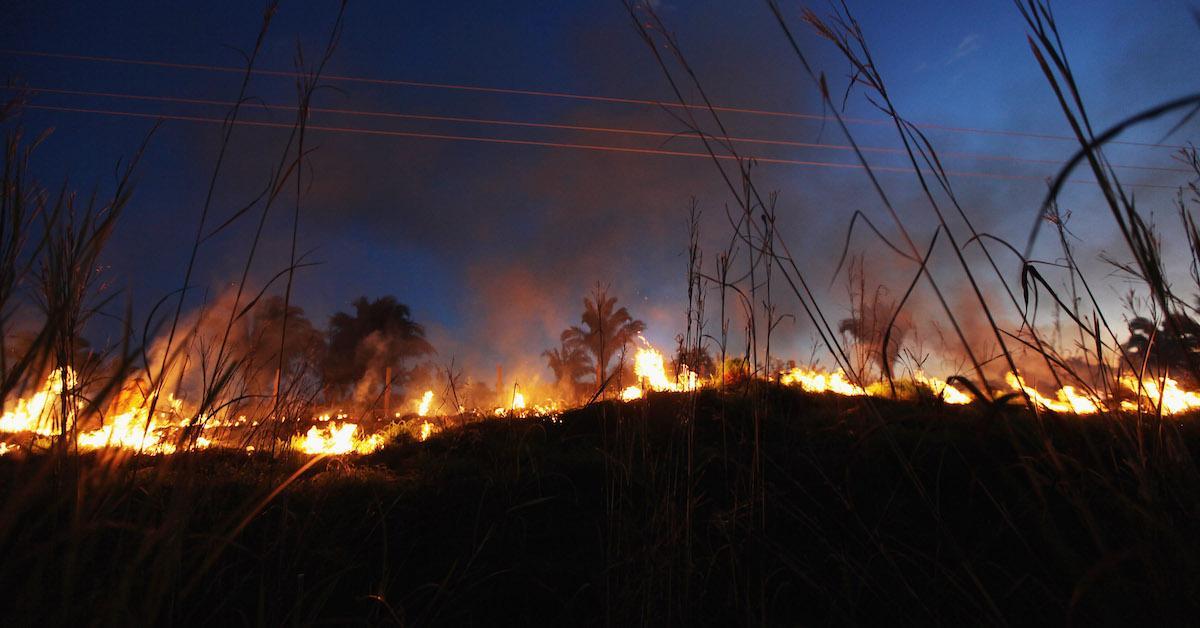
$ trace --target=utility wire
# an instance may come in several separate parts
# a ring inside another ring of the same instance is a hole
[[[307,130],[320,132],[485,143],[605,152],[712,159],[714,155],[707,153],[633,147],[463,135],[401,131],[318,125],[306,125]],[[223,118],[167,114],[156,114],[81,107],[67,107],[28,104],[24,108],[52,111],[213,124],[225,124],[229,122]],[[729,160],[742,159],[759,163],[853,170],[865,169],[861,164],[751,156],[715,155],[716,159]],[[969,171],[945,171],[950,176],[1007,180],[1031,180],[1044,183],[1046,178],[1042,176]],[[233,123],[244,126],[290,129],[294,124],[240,119]],[[872,166],[874,171],[912,174],[916,172],[912,167]],[[1176,190],[1177,186],[1145,184],[1130,184],[1130,187]],[[1072,183],[1095,185],[1094,181],[1083,179],[1067,179]]]
[[[452,116],[389,111],[310,107],[309,111],[316,113],[382,118],[560,130],[662,138],[668,139],[700,140],[700,136],[693,132],[672,132],[659,130],[485,118],[466,116]],[[229,101],[167,96],[133,94],[121,92],[82,90],[61,88],[0,86],[4,89],[34,93],[96,97],[126,100],[134,100],[207,106],[232,107],[235,103]],[[724,137],[720,139],[741,143],[843,151],[852,151],[853,147],[846,145],[771,138],[745,137]],[[939,155],[959,158],[1061,166],[1065,160],[1043,159],[1000,154],[964,151],[939,151]],[[1189,169],[1125,164],[1112,164],[1114,168],[1149,171],[1188,173]],[[901,148],[872,146],[859,146],[865,152],[888,154],[904,154]],[[263,103],[261,107],[267,110],[277,109],[295,111],[296,105]]]
[[[608,96],[557,91],[510,88],[327,74],[322,79],[334,82],[344,82],[509,95],[551,98],[635,105],[647,105],[664,108],[710,110],[728,113],[822,121],[832,120],[832,116],[800,112],[771,110],[728,105],[697,105],[640,98]],[[0,49],[0,54],[16,56],[129,65],[240,74],[247,72],[246,68],[240,67],[104,56],[15,49]],[[1028,138],[1047,140],[1077,142],[1073,136],[1003,129],[991,129],[923,122],[914,124],[920,128],[951,132]],[[260,69],[250,69],[251,74],[274,77],[303,78],[302,74],[293,71]],[[1110,144],[1179,150],[1181,145],[1114,140]],[[893,124],[891,120],[842,116],[843,121],[856,124],[887,126]]]

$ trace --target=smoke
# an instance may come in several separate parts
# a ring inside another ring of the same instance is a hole
[[[313,132],[303,174],[298,249],[314,264],[298,272],[294,299],[318,322],[357,296],[396,295],[428,329],[440,362],[453,361],[474,382],[494,383],[495,366],[503,367],[505,384],[536,385],[550,377],[541,355],[579,315],[581,297],[596,282],[607,284],[634,316],[648,322],[647,338],[667,352],[686,323],[686,218],[691,196],[700,200],[705,272],[730,242],[729,212],[738,214],[735,200],[708,159]],[[408,39],[392,37],[396,22],[350,15],[339,74],[418,78],[672,100],[671,91],[619,5],[598,4],[556,12],[546,36],[531,45],[521,13],[492,29],[428,7],[430,31]],[[914,42],[904,29],[883,26],[919,18],[882,7],[861,18],[902,110],[918,121],[1056,133],[1063,126],[1015,21],[989,20],[980,52],[959,58],[951,72],[935,63],[914,74],[918,55],[943,55],[966,35],[957,25],[929,24],[929,40]],[[119,284],[134,286],[140,313],[177,286],[217,149],[218,128],[168,124],[154,149],[110,260]],[[661,7],[713,101],[763,109],[821,112],[820,95],[807,82],[768,12],[719,6],[677,7]],[[897,228],[859,170],[762,164],[753,169],[761,191],[779,190],[778,227],[824,312],[835,322],[853,312],[842,281],[832,275],[853,212],[862,211],[897,243]],[[339,85],[344,91],[320,91],[318,106],[397,112],[430,113],[626,129],[685,130],[675,115],[661,108],[538,98]],[[1023,243],[1053,166],[946,157],[954,171],[1032,175],[1033,181],[952,178],[964,207],[981,232]],[[634,137],[590,131],[544,130],[314,114],[314,123],[360,128],[701,152],[695,140]],[[260,129],[238,129],[213,206],[218,221],[230,216],[261,190],[287,134]],[[932,265],[964,334],[992,378],[1002,370],[992,330],[943,239]],[[953,372],[969,360],[924,279],[903,310],[915,323],[903,349],[931,346],[930,371]],[[240,274],[257,211],[205,243],[196,285],[219,285]],[[732,114],[722,116],[731,135],[844,145],[834,128],[815,121]],[[1068,144],[929,130],[930,138],[942,150],[1058,159],[1070,152]],[[251,279],[261,285],[286,265],[290,255],[294,188],[290,185],[267,218]],[[815,329],[778,273],[772,296],[781,317],[772,332],[772,354],[802,359]],[[1135,50],[1155,33],[1149,26],[1114,39],[1086,29],[1076,45],[1121,61],[1117,75],[1081,70],[1103,88],[1147,68]],[[936,219],[910,175],[880,172],[882,183],[919,247],[931,236]],[[1063,202],[1076,211],[1081,260],[1119,246],[1093,192],[1072,192]],[[917,269],[861,230],[850,246],[868,257],[872,282],[900,296]],[[194,366],[218,344],[228,317],[223,295],[180,328],[197,330],[176,363]],[[1182,69],[1151,63],[1152,78],[1138,78],[1140,89],[1106,90],[1096,96],[1106,120],[1130,109]],[[741,144],[745,154],[852,165],[846,150]],[[66,166],[95,127],[67,120],[65,137],[47,142]],[[989,278],[982,286],[1006,330],[1021,326],[999,285]],[[860,144],[895,148],[894,131],[871,125],[853,127]],[[819,68],[843,68],[835,53],[803,33],[801,43]],[[743,343],[744,311],[730,298],[730,352]],[[268,102],[285,102],[289,86],[256,81],[253,89]],[[709,334],[720,335],[718,296],[710,286],[706,310]],[[851,96],[848,115],[878,117],[856,93]],[[1138,171],[1130,182],[1163,184],[1171,174]],[[1010,285],[1017,265],[1008,253],[995,246]],[[229,93],[234,84],[204,78],[204,92]],[[445,46],[470,34],[480,40],[459,54]],[[871,153],[872,163],[892,167],[903,163],[888,153]],[[1159,205],[1169,194],[1146,193],[1138,202]],[[1136,162],[1145,156],[1123,148],[1113,158]],[[840,94],[845,78],[829,71],[831,90]],[[117,156],[97,153],[90,158],[109,167]],[[356,399],[380,383],[359,381]],[[387,56],[369,46],[374,41],[388,41]],[[737,265],[744,270],[747,250],[741,245]],[[267,64],[282,68],[292,52],[287,54]],[[185,374],[188,389],[203,384]],[[960,243],[968,235],[955,223]]]

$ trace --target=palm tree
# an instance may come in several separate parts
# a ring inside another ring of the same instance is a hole
[[[585,308],[581,318],[582,326],[572,326],[563,332],[562,339],[564,344],[583,348],[591,354],[595,376],[595,384],[598,388],[604,385],[612,356],[622,347],[628,343],[645,329],[645,325],[642,321],[633,319],[625,307],[616,308],[616,297],[608,297],[606,288],[597,284],[591,296],[584,299]]]
[[[339,312],[331,316],[328,333],[329,340],[328,353],[324,366],[325,385],[332,393],[344,393],[347,387],[362,379],[369,369],[399,368],[405,358],[434,353],[434,349],[426,339],[424,327],[412,320],[410,309],[390,295],[372,301],[362,296],[353,302],[354,314]]]
[[[594,371],[593,359],[580,344],[571,341],[571,333],[565,330],[560,338],[560,347],[544,351],[542,355],[547,358],[549,367],[553,371],[556,382],[556,386],[565,391],[572,397],[579,396],[581,379]]]

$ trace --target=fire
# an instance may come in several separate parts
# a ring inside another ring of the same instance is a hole
[[[184,447],[175,438],[185,428],[203,427],[189,446],[198,449],[227,446],[254,452],[253,445],[222,443],[215,428],[244,429],[259,425],[259,421],[240,414],[224,418],[187,413],[184,402],[168,393],[157,404],[136,379],[125,386],[100,418],[99,427],[83,430],[85,422],[96,421],[95,417],[82,418],[85,406],[75,373],[66,368],[52,371],[37,390],[11,404],[0,417],[0,433],[24,433],[52,438],[64,427],[75,436],[75,443],[80,451],[108,449],[169,456]],[[1112,410],[1130,412],[1162,410],[1165,416],[1200,410],[1200,391],[1184,390],[1176,380],[1168,378],[1140,381],[1135,377],[1122,377],[1119,384],[1137,395],[1132,401],[1102,398],[1073,386],[1065,386],[1051,394],[1044,394],[1011,372],[1004,379],[1013,390],[1022,392],[1040,407],[1056,412],[1089,415]],[[333,455],[370,453],[384,445],[384,433],[367,434],[342,411],[314,414],[308,431],[291,439],[290,447],[304,453]],[[677,376],[668,375],[670,364],[663,354],[644,341],[633,357],[633,370],[639,383],[618,393],[625,402],[641,398],[649,391],[683,392],[697,390],[702,384],[697,374],[682,366]],[[883,382],[854,383],[842,369],[832,372],[794,367],[779,374],[780,384],[798,386],[806,391],[851,396],[886,396],[891,391]],[[509,405],[495,408],[492,413],[501,417],[545,417],[555,420],[563,407],[554,400],[539,401],[519,387],[514,387]],[[916,369],[909,380],[926,388],[949,404],[970,404],[973,397],[945,381]],[[426,418],[434,412],[435,392],[426,390],[412,401],[421,420],[412,433],[423,442],[442,429]],[[18,450],[18,445],[0,441],[0,456]],[[64,399],[81,399],[65,404]],[[470,412],[460,405],[459,412]]]
[[[560,402],[549,399],[539,402],[530,401],[519,388],[514,390],[513,396],[510,405],[492,408],[491,414],[497,418],[511,417],[524,418],[534,416],[549,417],[553,418],[561,409]],[[462,412],[466,411],[466,407],[460,406],[458,411]]]
[[[146,410],[130,409],[111,418],[111,421],[99,429],[79,434],[77,443],[81,449],[98,449],[108,447],[120,447],[148,453],[172,454],[177,450],[175,444],[164,442],[161,427],[148,414]]]
[[[53,423],[53,410],[61,396],[67,389],[78,385],[74,372],[69,369],[55,369],[47,378],[43,386],[27,400],[23,398],[19,399],[14,408],[0,415],[0,432],[16,433],[21,432],[32,432],[42,436],[48,436],[58,433]]]
[[[1161,404],[1162,413],[1168,415],[1200,409],[1200,393],[1181,389],[1175,379],[1165,378],[1161,391],[1158,380],[1151,378],[1142,379],[1140,387],[1138,378],[1133,376],[1121,377],[1121,383],[1138,395],[1139,400],[1144,396],[1147,402],[1141,409],[1146,410],[1154,410]],[[1132,412],[1139,412],[1139,403],[1135,401],[1124,401],[1120,404],[1124,410]]]
[[[800,385],[805,391],[817,393],[830,392],[842,395],[851,396],[859,396],[869,394],[864,388],[847,380],[844,372],[840,369],[833,373],[804,369],[797,367],[781,374],[780,383],[787,385]]]
[[[689,370],[684,365],[680,366],[680,372],[673,382],[667,375],[664,355],[643,340],[644,347],[638,349],[634,357],[634,372],[641,385],[628,386],[621,393],[621,400],[630,401],[640,398],[645,390],[680,392],[695,391],[699,386],[699,379],[696,373]]]
[[[358,436],[358,426],[353,423],[344,423],[339,426],[335,423],[329,423],[325,429],[313,425],[303,437],[298,436],[294,438],[292,444],[294,448],[304,453],[313,454],[344,454],[353,452],[362,454],[371,453],[383,445],[383,437],[377,433],[365,439]]]
[[[170,426],[149,416],[150,399],[131,390],[123,392],[117,396],[113,415],[99,429],[78,433],[77,442],[80,449],[91,450],[111,447],[129,449],[147,453],[164,454],[175,453],[176,445],[165,441],[165,428]],[[14,408],[0,416],[0,432],[30,432],[42,436],[51,436],[58,432],[53,419],[54,411],[60,407],[63,393],[78,385],[75,373],[69,369],[58,369],[50,373],[42,387],[28,398],[18,399]],[[182,402],[169,395],[164,406],[177,411],[182,407]],[[74,416],[82,404],[69,409],[65,427],[73,428]],[[205,445],[208,439],[202,439]]]
[[[1027,385],[1023,378],[1010,372],[1006,374],[1005,380],[1012,389],[1019,392],[1023,391],[1035,403],[1041,407],[1058,413],[1092,414],[1102,411],[1104,407],[1099,400],[1085,394],[1079,394],[1073,386],[1067,385],[1055,393],[1057,399],[1051,399],[1043,395],[1033,387]]]
[[[421,395],[421,400],[416,403],[416,414],[419,417],[426,417],[426,415],[430,414],[430,408],[433,404],[433,390],[426,390],[424,395]]]
[[[797,367],[781,373],[779,380],[783,385],[797,385],[809,392],[820,393],[828,392],[848,396],[884,396],[890,388],[883,382],[869,383],[865,388],[850,381],[841,369],[832,373],[816,370]],[[972,402],[973,398],[942,379],[926,375],[922,370],[915,370],[912,375],[912,380],[927,387],[947,404],[964,405]]]
[[[971,404],[972,398],[940,378],[926,376],[922,370],[916,370],[913,374],[913,379],[917,382],[925,385],[936,395],[942,398],[945,403],[957,405]]]

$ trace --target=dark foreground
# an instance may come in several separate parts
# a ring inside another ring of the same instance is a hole
[[[504,624],[599,625],[960,624],[1003,623],[1023,624],[1193,622],[1200,610],[1200,472],[1194,464],[1200,433],[1189,419],[1168,422],[1045,417],[1041,424],[1017,409],[948,408],[938,402],[876,403],[884,424],[858,400],[765,389],[750,394],[654,395],[647,401],[593,406],[550,420],[487,421],[440,434],[426,443],[397,442],[368,457],[319,460],[269,501],[265,498],[310,460],[304,456],[275,461],[227,452],[209,452],[112,467],[93,457],[69,460],[0,458],[0,624],[103,624],[306,625],[319,624],[487,625]]]

